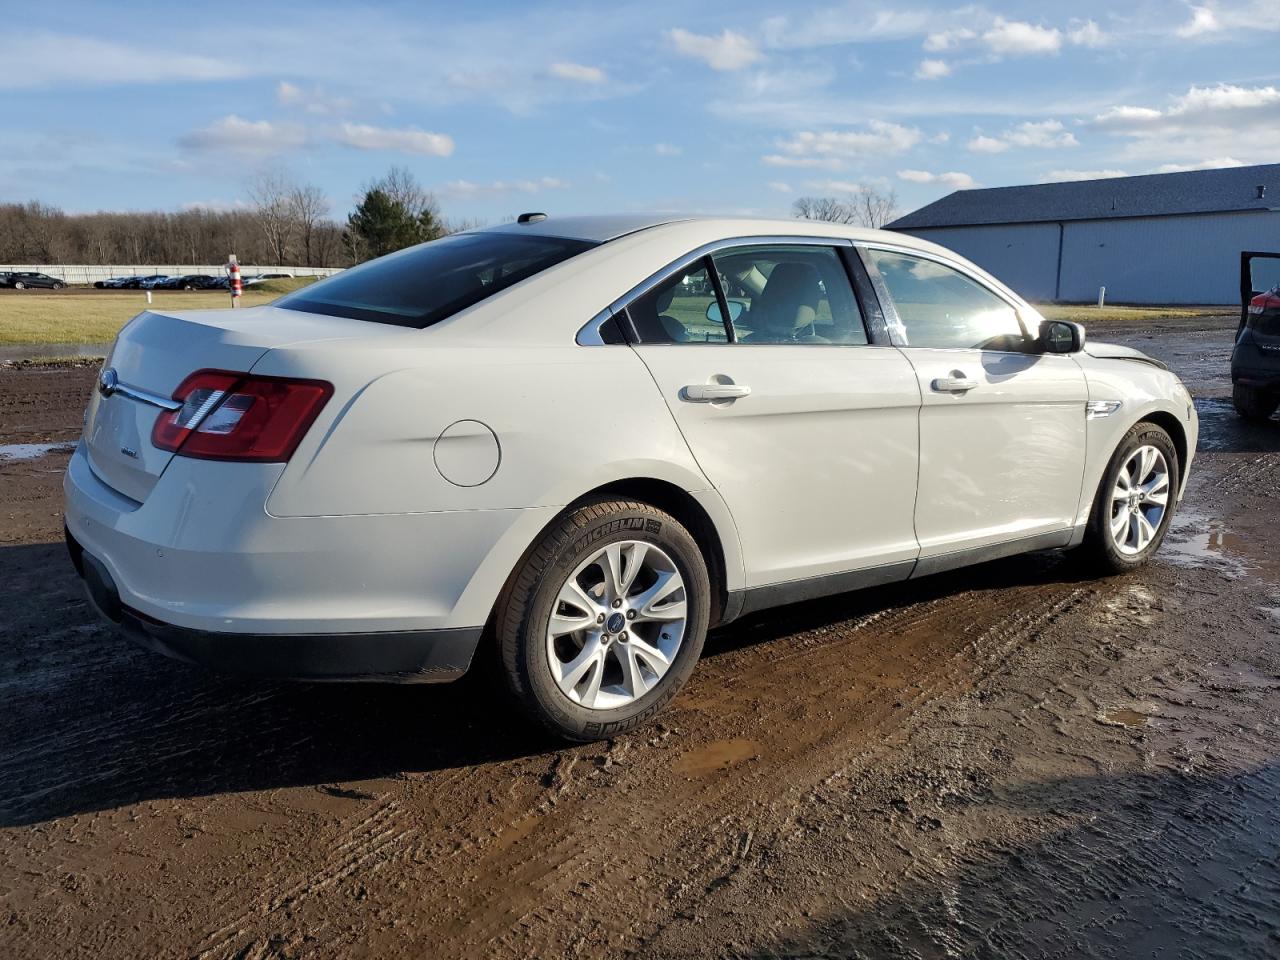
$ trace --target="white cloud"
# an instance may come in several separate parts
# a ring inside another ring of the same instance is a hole
[[[762,55],[754,43],[744,35],[726,28],[719,36],[713,36],[697,34],[681,28],[675,28],[667,31],[667,38],[677,52],[685,56],[701,60],[713,69],[721,71],[732,71],[739,70],[759,60]]]
[[[226,80],[247,75],[249,71],[238,63],[197,53],[176,52],[180,41],[160,46],[131,46],[101,39],[38,30],[10,29],[0,35],[0,89],[28,89],[62,87],[97,87],[130,84],[156,84],[173,82]],[[8,25],[11,29],[21,17],[9,16]],[[25,20],[39,19],[32,9]]]
[[[808,181],[805,186],[826,194],[857,194],[865,188],[862,184],[852,181],[832,179]]]
[[[294,124],[277,124],[267,121],[251,121],[232,114],[204,128],[190,132],[179,138],[179,145],[185,149],[196,151],[223,151],[250,154],[269,154],[301,146],[307,141],[307,135],[304,129]]]
[[[977,36],[973,30],[966,28],[955,28],[955,29],[933,32],[927,35],[923,43],[923,49],[930,52],[939,52],[951,50],[973,39]]]
[[[322,115],[347,113],[355,105],[350,98],[329,96],[319,87],[306,89],[287,81],[280,81],[276,89],[276,100],[282,106],[300,108],[310,113]]]
[[[1083,181],[1124,177],[1129,175],[1126,171],[1117,169],[1080,170],[1074,169],[1052,170],[1040,178],[1041,183],[1077,181]]]
[[[794,191],[789,183],[782,181],[771,181],[767,184],[770,189],[780,193],[788,194]]]
[[[1089,19],[1073,26],[1067,33],[1067,38],[1072,44],[1091,48],[1101,46],[1106,43],[1106,37],[1095,21]]]
[[[1003,132],[997,138],[978,134],[968,142],[967,147],[971,152],[988,153],[1001,153],[1013,147],[1052,149],[1078,146],[1078,141],[1070,131],[1066,131],[1062,123],[1056,119],[1036,122],[1024,122]]]
[[[447,135],[413,129],[384,128],[361,124],[345,123],[335,132],[333,139],[338,143],[359,149],[392,151],[430,156],[448,156],[453,153],[455,145],[453,139]]]
[[[683,149],[678,146],[666,143],[658,143],[653,146],[653,152],[660,156],[677,156],[683,154]]]
[[[589,84],[600,84],[606,81],[606,74],[601,68],[570,62],[555,62],[548,68],[551,75],[560,79]]]
[[[1180,38],[1192,38],[1220,31],[1223,27],[1213,10],[1206,6],[1196,6],[1192,8],[1192,18],[1175,31]]]
[[[1011,21],[996,16],[993,26],[982,34],[982,42],[994,53],[1000,55],[1015,56],[1041,54],[1056,54],[1062,46],[1062,34],[1058,29],[1044,27],[1021,21]]]
[[[1245,166],[1244,162],[1229,156],[1186,163],[1168,163],[1158,166],[1154,172],[1159,173],[1166,173],[1185,172],[1198,170],[1227,168]]]
[[[1177,166],[1199,163],[1207,157],[1230,157],[1238,155],[1247,162],[1271,162],[1280,150],[1280,89],[1272,85],[1245,87],[1230,83],[1206,87],[1192,86],[1183,94],[1173,97],[1165,108],[1121,105],[1095,115],[1089,126],[1128,140],[1122,156],[1141,162]]]
[[[901,153],[914,147],[923,137],[918,129],[880,120],[871,120],[863,131],[800,131],[789,138],[776,141],[779,152],[763,156],[763,163],[774,166],[823,167],[837,170],[850,160],[862,157]]]
[[[570,185],[567,181],[554,177],[545,176],[540,178],[509,181],[496,181],[485,183],[479,183],[462,179],[449,182],[439,192],[452,196],[471,197],[482,195],[494,195],[512,193],[532,194],[555,189],[567,189]]]
[[[977,188],[977,183],[972,176],[966,173],[955,171],[940,173],[933,173],[925,170],[905,169],[897,172],[898,178],[904,181],[923,184],[942,183],[958,190]]]
[[[182,204],[182,209],[188,211],[233,212],[250,209],[249,203],[242,199],[227,200],[222,199],[188,201]]]
[[[940,59],[925,59],[920,62],[915,73],[917,79],[936,79],[950,75],[952,71],[950,64]]]

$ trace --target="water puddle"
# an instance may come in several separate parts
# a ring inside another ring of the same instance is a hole
[[[1095,719],[1104,725],[1131,728],[1141,727],[1146,725],[1150,719],[1148,715],[1131,708],[1109,708],[1098,714]]]
[[[758,742],[747,739],[736,738],[714,741],[694,749],[680,757],[674,765],[674,769],[679,773],[689,776],[704,776],[728,769],[760,754],[761,748]]]
[[[56,443],[32,443],[4,444],[0,445],[0,460],[6,461],[29,460],[34,460],[53,452],[71,451],[76,447],[75,442],[60,442]]]
[[[1159,556],[1177,566],[1217,570],[1232,578],[1242,576],[1247,568],[1253,565],[1247,556],[1245,539],[1218,520],[1187,513],[1174,517],[1167,537],[1160,549]]]

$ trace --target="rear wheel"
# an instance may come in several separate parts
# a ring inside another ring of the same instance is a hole
[[[1233,403],[1237,413],[1244,420],[1254,422],[1264,421],[1270,418],[1280,404],[1280,395],[1266,392],[1236,383],[1233,387]]]
[[[1179,467],[1176,449],[1168,433],[1156,424],[1144,422],[1136,425],[1125,435],[1108,465],[1096,495],[1083,549],[1104,573],[1122,573],[1143,565],[1159,547],[1167,531],[1176,500]]]
[[[495,622],[507,681],[525,710],[559,736],[584,742],[625,733],[648,721],[674,697],[694,669],[705,639],[710,607],[710,587],[705,562],[690,533],[673,517],[649,505],[633,501],[603,500],[578,507],[553,526],[525,558],[501,599]]]

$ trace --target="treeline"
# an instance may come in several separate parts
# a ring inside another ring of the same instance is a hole
[[[462,228],[445,222],[433,195],[421,187],[408,170],[393,167],[387,175],[366,185],[354,211],[344,222],[331,218],[328,200],[318,187],[298,182],[283,171],[262,172],[248,184],[244,209],[218,210],[196,208],[175,212],[146,212],[71,214],[39,201],[0,204],[0,264],[218,264],[234,251],[242,263],[331,267],[342,267]]]

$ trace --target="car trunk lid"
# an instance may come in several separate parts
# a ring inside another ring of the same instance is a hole
[[[104,483],[139,504],[144,501],[174,455],[152,445],[152,429],[184,379],[199,369],[216,369],[247,373],[269,349],[298,342],[376,336],[385,328],[360,321],[320,316],[270,307],[237,310],[201,311],[163,314],[149,311],[140,314],[121,331],[93,392],[86,415],[84,442],[91,469]]]

